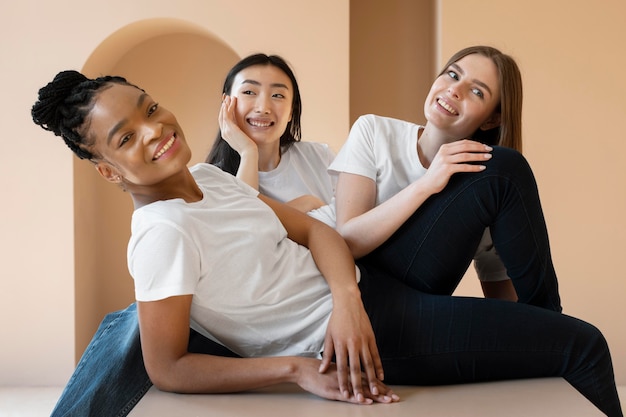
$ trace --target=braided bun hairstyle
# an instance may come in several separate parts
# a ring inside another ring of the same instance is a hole
[[[58,73],[52,81],[40,89],[38,95],[38,100],[33,106],[31,110],[33,121],[44,129],[52,132],[56,135],[62,137],[66,144],[79,158],[92,160],[96,156],[90,150],[93,144],[93,139],[87,138],[85,126],[86,118],[93,107],[95,94],[112,83],[131,85],[123,77],[113,76],[106,76],[90,79],[77,71],[69,70]]]

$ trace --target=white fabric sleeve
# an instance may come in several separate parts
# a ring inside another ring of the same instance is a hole
[[[374,149],[375,128],[373,115],[366,115],[359,117],[352,127],[345,143],[329,167],[330,173],[338,173],[343,172],[361,175],[376,180],[376,159]]]
[[[133,238],[134,243],[129,252],[129,270],[135,282],[135,296],[138,301],[152,301],[164,299],[172,296],[194,294],[200,273],[200,255],[198,249],[187,234],[173,223],[159,223],[135,232]]]

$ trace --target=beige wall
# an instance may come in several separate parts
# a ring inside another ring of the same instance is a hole
[[[626,77],[621,75],[626,65],[624,50],[626,5],[622,0],[608,0],[600,2],[557,0],[552,1],[532,0],[439,0],[440,18],[439,36],[441,47],[440,65],[455,51],[467,45],[485,43],[498,47],[516,58],[521,68],[525,90],[523,123],[524,151],[536,174],[550,235],[554,261],[559,277],[564,312],[590,321],[603,331],[611,348],[618,384],[626,385],[626,302],[625,256],[626,247],[626,143],[621,125],[626,119]],[[464,286],[476,280],[465,280]]]
[[[434,62],[436,49],[435,34],[435,24],[436,2],[432,0],[395,0],[382,2],[378,0],[351,0],[350,15],[350,121],[351,125],[360,115],[372,113],[417,122],[423,120],[423,101],[429,90],[434,72]]]
[[[249,0],[179,0],[175,2],[162,0],[112,1],[106,2],[68,0],[49,2],[28,0],[21,2],[3,2],[0,9],[4,24],[0,30],[0,68],[3,78],[1,110],[5,151],[0,154],[0,168],[4,194],[1,221],[0,258],[2,267],[0,299],[0,353],[0,385],[63,385],[74,368],[75,345],[81,345],[75,337],[75,327],[92,326],[102,318],[96,316],[111,305],[99,305],[111,287],[85,285],[83,280],[74,285],[75,266],[73,157],[61,140],[35,126],[30,119],[29,111],[39,88],[62,69],[83,69],[88,62],[90,71],[126,62],[124,53],[158,34],[151,32],[147,39],[141,21],[157,18],[176,19],[198,28],[183,31],[202,36],[215,36],[240,56],[259,51],[281,54],[292,63],[301,86],[305,110],[302,118],[304,139],[329,142],[337,149],[348,132],[349,4],[347,0],[296,1],[268,0],[262,4]],[[122,193],[111,187],[104,192],[81,186],[77,181],[77,233],[93,233],[94,240],[101,239],[97,229],[80,229],[82,210],[92,211],[95,200]],[[180,74],[184,67],[194,63],[174,59],[175,54],[164,54],[154,72],[168,80],[168,72]],[[80,258],[76,269],[99,270],[104,267],[90,258]],[[126,38],[111,50],[102,51],[100,45],[118,37],[120,30]],[[81,295],[82,309],[75,322],[74,294]],[[160,33],[171,36],[172,28],[164,23]],[[124,307],[128,296],[126,287],[123,298],[117,307]],[[122,30],[132,24],[136,24],[133,34]],[[109,247],[116,254],[125,252],[118,247]],[[207,115],[212,124],[216,115]],[[125,263],[124,258],[113,269]],[[100,56],[91,56],[97,49]]]
[[[437,64],[425,71],[420,64],[423,55],[412,55],[407,45],[418,43],[430,62],[440,63],[455,50],[474,43],[489,43],[515,55],[523,71],[526,92],[524,112],[525,152],[537,174],[553,246],[566,312],[590,320],[605,332],[613,352],[618,383],[626,384],[626,336],[620,317],[624,317],[626,286],[620,263],[626,245],[625,192],[626,145],[616,129],[626,113],[626,78],[619,76],[626,59],[620,54],[626,33],[620,19],[626,11],[620,0],[607,0],[598,8],[585,1],[431,0],[418,6],[408,0],[385,1],[378,15],[371,0],[363,0],[363,8],[349,13],[349,0],[266,0],[261,8],[250,0],[177,0],[151,0],[94,2],[92,7],[79,0],[47,2],[29,0],[0,5],[4,22],[0,39],[0,70],[4,79],[0,116],[5,128],[0,167],[4,191],[0,246],[1,261],[0,324],[1,333],[0,385],[57,385],[65,383],[74,366],[74,356],[84,342],[75,337],[75,327],[92,328],[109,305],[98,305],[99,288],[75,286],[75,235],[91,232],[80,228],[80,212],[93,210],[94,200],[118,192],[114,187],[102,192],[74,182],[74,158],[60,141],[33,125],[28,114],[37,90],[59,70],[70,68],[125,68],[124,51],[112,51],[93,57],[98,47],[129,25],[155,18],[178,19],[199,28],[200,36],[214,35],[239,56],[258,51],[276,52],[291,60],[301,85],[304,103],[303,126],[305,139],[328,142],[338,150],[356,113],[379,112],[421,122],[422,95]],[[395,54],[370,48],[370,52],[394,63],[388,76],[380,65],[362,65],[362,74],[369,74],[372,92],[359,100],[349,100],[349,85],[368,89],[367,76],[356,79],[358,67],[349,68],[349,59],[367,59],[367,50],[353,38],[353,57],[349,56],[349,28],[353,18],[375,19],[371,26],[388,45],[399,44]],[[436,35],[423,28],[403,26],[423,19],[422,5],[432,14],[437,6]],[[82,309],[92,308],[88,319],[75,309],[74,297],[84,293]],[[477,294],[475,279],[468,277],[459,292]],[[100,269],[93,259],[86,258],[77,263],[87,270]],[[139,24],[133,39],[138,42],[143,33]],[[73,191],[82,191],[74,209]],[[166,76],[168,66],[180,64],[164,58]],[[434,42],[423,42],[422,36],[433,36]],[[384,102],[396,93],[399,100]],[[350,84],[350,73],[358,83]],[[79,201],[92,202],[84,208]],[[411,12],[394,14],[399,9]]]

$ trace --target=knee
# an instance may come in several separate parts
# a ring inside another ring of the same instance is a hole
[[[484,171],[487,173],[497,173],[506,177],[512,177],[517,178],[522,177],[526,178],[531,177],[534,181],[534,175],[528,162],[524,156],[519,152],[513,149],[499,146],[494,146],[492,152],[492,157],[486,164],[487,169]]]
[[[581,321],[581,325],[578,334],[577,332],[580,342],[580,352],[583,352],[580,356],[590,363],[594,364],[605,361],[608,358],[610,358],[610,354],[607,340],[603,334],[598,328],[591,324],[583,321]]]
[[[518,151],[511,148],[504,147],[500,146],[493,146],[492,154],[492,158],[489,162],[494,161],[499,164],[527,164],[525,157]]]

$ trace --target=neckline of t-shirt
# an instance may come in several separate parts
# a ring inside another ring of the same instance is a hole
[[[425,170],[427,168],[425,168],[420,160],[418,148],[418,144],[420,139],[419,137],[419,133],[420,131],[424,132],[425,126],[417,124],[414,127],[415,130],[413,135],[411,136],[415,138],[415,141],[410,144],[412,148],[413,161],[417,161],[416,162],[419,166],[420,167]]]
[[[258,171],[259,178],[270,178],[279,175],[288,168],[285,168],[289,165],[290,157],[289,149],[281,154],[280,160],[277,166],[273,170],[269,171]]]

